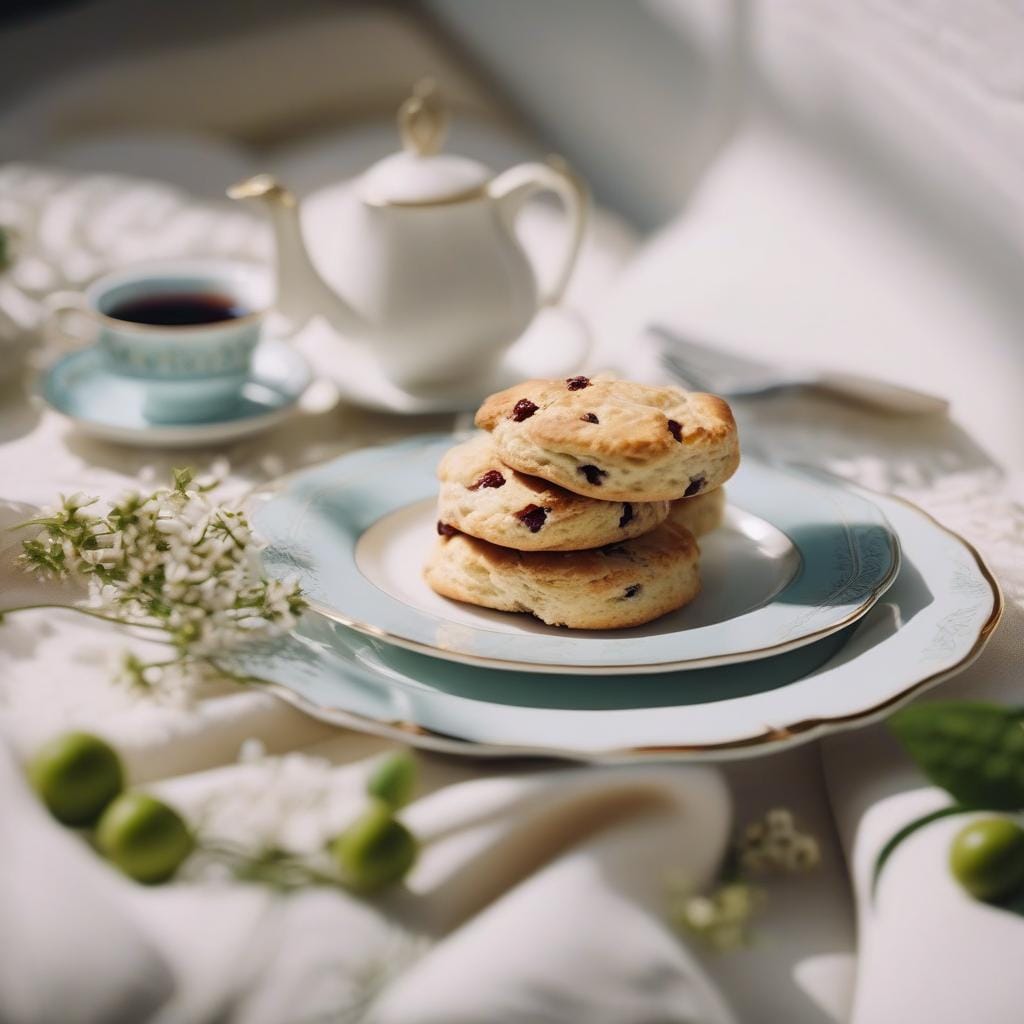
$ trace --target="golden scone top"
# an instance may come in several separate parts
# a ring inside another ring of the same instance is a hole
[[[690,393],[668,386],[654,386],[610,379],[578,377],[561,381],[529,380],[486,398],[475,417],[477,426],[493,431],[503,419],[523,425],[519,428],[539,443],[587,453],[644,457],[671,449],[673,444],[688,444],[702,437],[726,436],[736,430],[730,406],[715,395]]]
[[[578,377],[557,381],[532,379],[490,396],[475,416],[477,425],[491,432],[503,461],[522,472],[546,478],[580,494],[611,500],[670,500],[721,485],[735,469],[739,459],[736,425],[728,404],[718,396],[605,378]]]

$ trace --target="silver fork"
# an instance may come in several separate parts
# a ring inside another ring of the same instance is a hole
[[[950,404],[944,398],[867,376],[822,370],[800,365],[773,365],[722,351],[681,336],[663,326],[651,326],[650,331],[663,341],[660,357],[663,366],[669,374],[696,389],[715,393],[727,398],[753,397],[796,388],[810,388],[835,394],[864,405],[891,413],[922,416],[945,414]]]

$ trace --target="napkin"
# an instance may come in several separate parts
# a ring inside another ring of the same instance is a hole
[[[887,840],[908,822],[949,803],[949,796],[926,781],[884,726],[829,738],[824,744],[825,775],[839,830],[851,867],[861,942],[851,1024],[875,1024],[922,1019],[938,1024],[977,1020],[1000,1024],[1021,1019],[1019,966],[1024,948],[1024,919],[1016,913],[973,900],[956,884],[948,868],[949,843],[971,816],[957,816],[932,823],[905,840],[887,862],[873,898],[870,883],[875,858]],[[1009,605],[1002,627],[972,670],[925,699],[987,700],[1016,705],[1024,704],[1023,662],[1024,612],[1016,603]]]
[[[46,820],[6,753],[0,763],[0,795],[13,826],[2,856],[0,939],[0,1020],[14,1024],[67,1021],[190,1024],[227,1018],[262,1024],[325,1019],[457,1024],[485,1019],[555,1021],[731,1022],[734,1018],[698,961],[667,925],[667,879],[670,874],[704,886],[715,872],[730,828],[729,797],[719,773],[704,768],[511,771],[481,778],[471,765],[435,757],[422,758],[423,792],[403,816],[423,845],[422,857],[403,888],[369,903],[333,889],[308,889],[284,897],[261,887],[201,879],[151,890],[122,881],[73,835]],[[356,810],[369,766],[385,746],[380,740],[342,735],[281,760],[259,761],[164,780],[155,791],[192,817],[204,808],[208,823],[229,822],[236,837],[285,822],[292,835],[319,838],[318,829]],[[331,806],[312,809],[306,796],[321,787]]]
[[[841,839],[850,865],[859,925],[860,952],[851,1021],[855,1024],[877,1024],[923,1018],[937,1024],[979,1019],[999,1024],[1020,1019],[1019,965],[1024,946],[1024,919],[1016,914],[972,900],[954,881],[947,866],[950,841],[969,818],[957,816],[932,823],[906,840],[888,860],[874,899],[869,888],[871,870],[880,848],[902,825],[949,802],[949,796],[929,784],[883,725],[859,731],[831,737],[822,744],[825,779]],[[978,661],[958,677],[924,696],[924,700],[980,700],[1015,706],[1024,705],[1024,503],[1024,474],[1003,474],[990,465],[974,472],[923,472],[914,485],[902,480],[901,489],[948,526],[976,544],[1003,587],[1006,606],[1003,619]]]
[[[49,820],[25,786],[8,750],[0,749],[0,799],[8,831],[18,839],[0,857],[0,946],[0,1020],[14,1024],[70,1021],[188,1024],[231,1017],[256,1024],[323,1019],[431,1022],[479,1021],[482,1010],[495,1019],[553,1021],[731,1021],[735,1018],[706,964],[669,926],[670,878],[701,889],[712,881],[732,827],[728,789],[717,770],[678,767],[526,770],[522,765],[484,773],[474,762],[423,757],[422,794],[403,815],[425,850],[403,890],[370,902],[327,888],[280,896],[266,888],[202,876],[152,890],[125,882],[77,837]],[[212,822],[235,841],[266,842],[284,837],[317,849],[361,807],[368,766],[388,745],[379,739],[341,732],[304,717],[263,692],[231,685],[158,701],[109,684],[116,658],[126,646],[143,656],[149,643],[114,625],[61,608],[20,611],[5,619],[0,652],[0,738],[23,758],[48,735],[69,727],[92,729],[116,743],[133,784],[146,783],[193,821]],[[14,563],[21,535],[8,529],[38,511],[26,503],[0,505],[0,587],[6,608],[43,601],[63,606],[80,595],[73,587],[37,583]],[[271,755],[259,761],[229,765],[251,736]]]
[[[69,1020],[79,1024],[125,1024],[152,1019],[173,992],[174,980],[167,962],[125,905],[125,893],[132,885],[114,875],[85,850],[75,836],[56,827],[27,788],[20,771],[4,745],[0,743],[0,805],[3,809],[3,841],[0,845],[0,959],[0,1019],[7,1024],[46,1024]]]

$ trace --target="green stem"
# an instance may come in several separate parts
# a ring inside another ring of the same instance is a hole
[[[162,668],[181,663],[182,657],[162,661],[142,662],[138,662],[137,666],[140,671],[145,671],[154,668]]]
[[[299,856],[281,851],[266,851],[261,854],[252,852],[234,844],[206,839],[197,843],[199,851],[220,860],[247,879],[286,887],[299,883],[323,885],[337,888],[344,887],[340,879],[319,870]]]
[[[931,812],[910,822],[895,833],[880,850],[875,861],[871,882],[871,899],[875,896],[880,875],[884,866],[897,847],[912,834],[930,823],[945,817],[971,812],[980,809],[959,804],[954,804]]]
[[[224,519],[223,515],[218,515],[217,520],[239,550],[244,550],[244,545],[240,542]]]
[[[247,673],[239,673],[224,667],[212,657],[206,656],[197,656],[195,660],[205,663],[221,675],[240,685],[259,684],[267,685],[268,681],[259,677],[251,675]]]
[[[0,615],[6,615],[23,611],[53,609],[68,610],[107,622],[118,625],[132,628],[158,630],[167,634],[167,627],[158,623],[146,623],[117,617],[88,608],[73,604],[67,604],[52,602],[44,602],[36,604],[28,604],[0,610]]]

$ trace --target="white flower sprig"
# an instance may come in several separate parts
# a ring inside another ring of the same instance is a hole
[[[763,888],[752,883],[752,879],[772,875],[802,873],[815,867],[820,861],[820,847],[815,837],[798,829],[792,813],[783,807],[768,811],[762,818],[747,825],[729,851],[715,887],[709,893],[695,893],[683,886],[675,886],[672,915],[678,925],[716,951],[727,951],[749,944],[751,920],[764,901]]]
[[[127,624],[161,630],[173,653],[169,659],[146,663],[130,654],[125,659],[125,672],[134,682],[148,686],[158,681],[164,669],[198,661],[246,641],[263,640],[292,628],[306,604],[296,580],[272,580],[261,575],[254,554],[258,546],[244,512],[211,500],[216,483],[194,486],[191,470],[175,470],[173,487],[158,489],[148,495],[132,492],[101,513],[97,499],[78,494],[62,498],[61,503],[25,525],[40,528],[35,538],[23,542],[21,560],[28,570],[49,578],[81,577],[88,583],[88,609]]]

